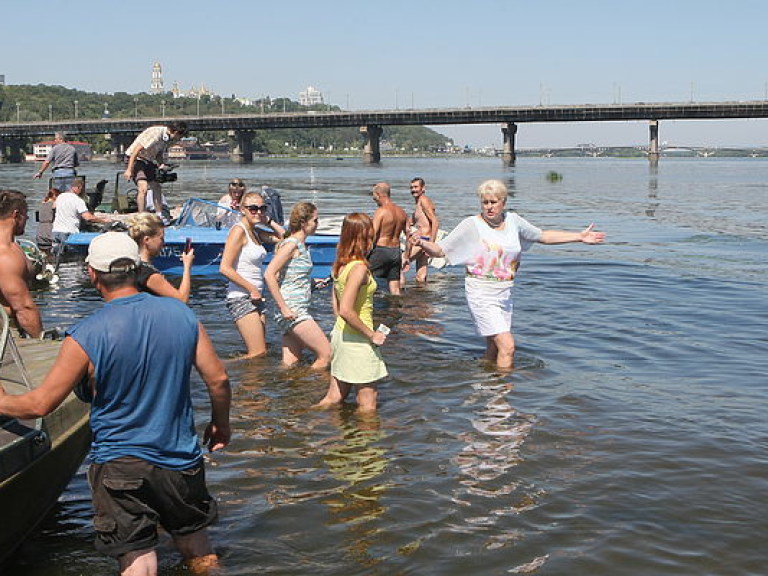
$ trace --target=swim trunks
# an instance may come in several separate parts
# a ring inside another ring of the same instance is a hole
[[[375,246],[368,257],[369,266],[372,276],[378,278],[384,278],[388,280],[399,280],[401,271],[402,261],[402,254],[399,247],[395,247]]]

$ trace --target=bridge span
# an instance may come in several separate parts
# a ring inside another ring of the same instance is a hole
[[[515,162],[515,137],[519,123],[649,121],[649,160],[656,161],[659,156],[659,120],[768,118],[768,100],[735,102],[639,103],[627,104],[498,107],[472,108],[420,109],[345,112],[337,111],[202,116],[129,118],[89,120],[81,119],[41,122],[0,123],[0,161],[22,161],[22,144],[28,138],[50,135],[57,131],[81,135],[105,134],[111,138],[115,157],[119,158],[138,132],[150,125],[166,123],[174,120],[185,121],[191,131],[226,131],[232,139],[232,159],[237,162],[252,162],[252,132],[265,129],[358,127],[365,138],[363,157],[366,163],[378,163],[381,157],[379,145],[383,125],[423,125],[500,124],[503,139],[502,160],[506,166]]]

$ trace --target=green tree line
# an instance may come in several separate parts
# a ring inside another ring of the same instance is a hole
[[[86,92],[61,86],[40,85],[8,85],[0,87],[0,122],[60,121],[77,119],[191,117],[227,114],[262,114],[307,111],[340,111],[340,107],[325,105],[303,106],[287,97],[275,98],[265,97],[245,104],[234,96],[202,95],[198,97],[174,97],[172,93],[157,94],[117,92],[113,94]],[[339,128],[335,129],[284,129],[258,131],[254,137],[255,152],[274,154],[287,153],[335,152],[362,147],[362,137],[357,128]],[[428,152],[441,150],[451,139],[428,128],[420,126],[385,126],[382,137],[383,142],[398,150]],[[97,153],[109,151],[109,142],[102,136],[82,136],[82,140],[89,142]],[[201,142],[220,140],[225,135],[215,132],[202,132],[194,134]]]

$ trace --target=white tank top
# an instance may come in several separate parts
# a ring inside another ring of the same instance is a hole
[[[259,243],[254,242],[243,223],[240,222],[236,224],[243,229],[246,235],[247,243],[242,249],[235,264],[235,271],[260,291],[263,291],[263,279],[262,264],[266,254],[266,249]],[[247,296],[250,294],[240,286],[230,281],[228,285],[227,299]]]

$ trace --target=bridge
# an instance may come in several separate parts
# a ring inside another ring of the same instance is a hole
[[[104,134],[111,139],[114,158],[120,158],[136,134],[150,125],[178,121],[185,121],[191,131],[226,131],[232,139],[232,159],[236,162],[251,162],[253,158],[252,141],[253,132],[265,129],[358,127],[365,138],[363,158],[366,163],[378,163],[380,159],[380,140],[383,125],[425,125],[500,124],[503,139],[502,158],[505,165],[513,165],[515,160],[515,137],[519,124],[532,123],[571,122],[649,121],[649,139],[648,156],[651,161],[657,161],[659,156],[659,122],[663,120],[768,118],[768,100],[736,102],[644,103],[597,105],[536,106],[367,111],[347,112],[341,111],[197,116],[136,118],[34,122],[0,123],[0,161],[20,161],[23,142],[27,138],[50,135],[57,131],[81,135]]]

